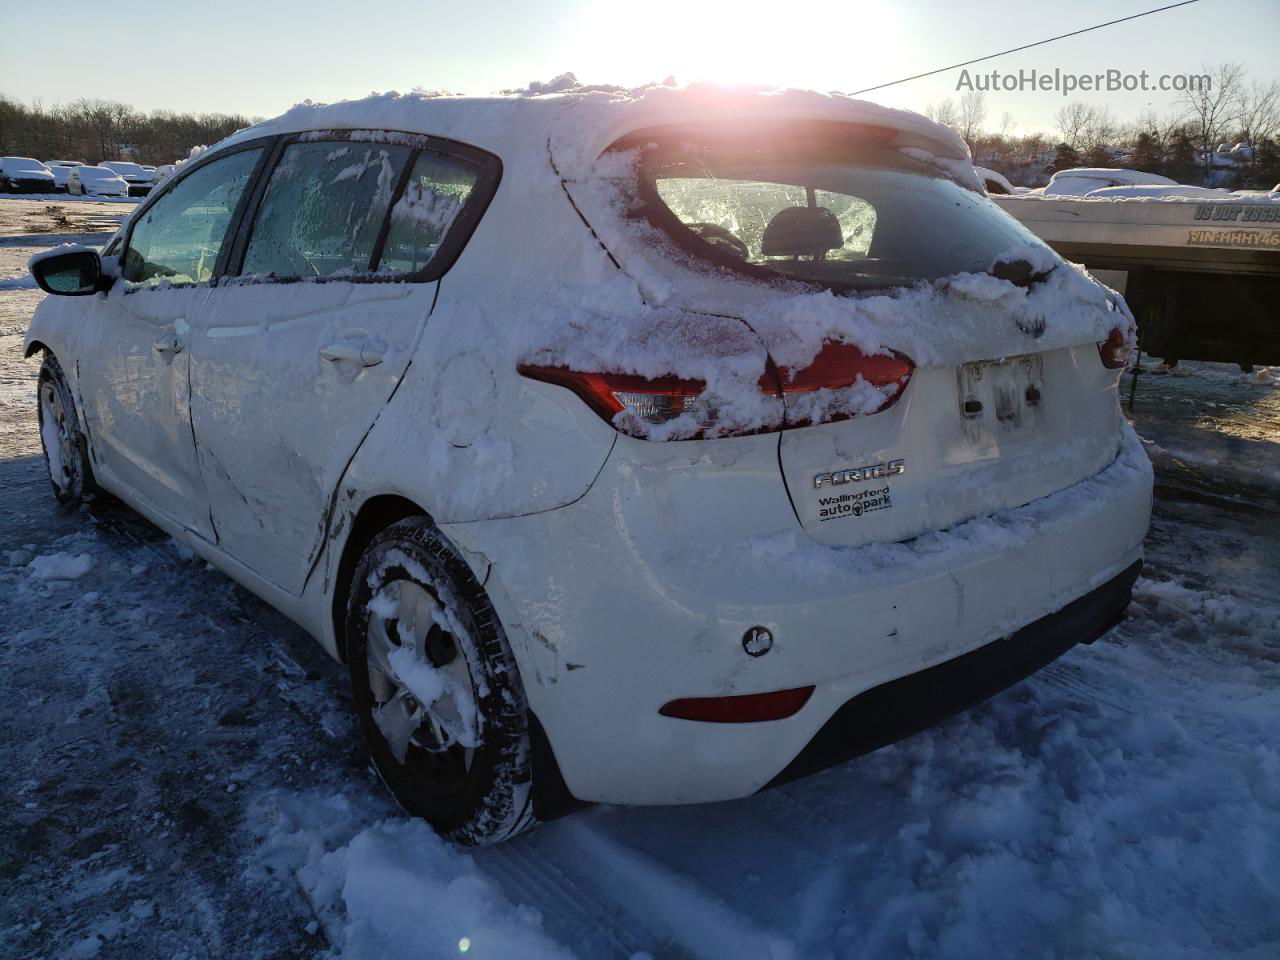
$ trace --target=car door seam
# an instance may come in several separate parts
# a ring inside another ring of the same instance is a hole
[[[409,351],[409,358],[399,378],[355,446],[335,481],[328,506],[325,511],[321,534],[300,589],[299,595],[304,594],[324,554],[331,535],[332,524],[343,481],[353,462],[385,410],[389,407],[410,372],[413,362],[439,298],[442,279],[437,279],[431,303]]]

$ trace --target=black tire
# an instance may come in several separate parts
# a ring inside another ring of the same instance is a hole
[[[55,356],[46,349],[38,378],[37,401],[38,426],[47,469],[55,498],[65,508],[76,508],[99,494],[88,456],[88,444],[81,427],[73,394],[62,369]]]
[[[424,819],[448,840],[467,846],[495,843],[533,826],[528,713],[518,669],[501,624],[485,592],[457,550],[425,516],[398,521],[374,538],[366,549],[352,578],[346,620],[346,655],[352,683],[353,701],[377,772],[403,809]],[[427,708],[402,685],[388,686],[388,676],[371,664],[371,648],[390,642],[392,652],[403,656],[405,621],[412,636],[426,619],[432,623],[423,640],[416,642],[437,671],[466,669],[475,713],[471,750],[454,741],[438,713],[462,714],[436,699]],[[385,717],[399,697],[421,719],[405,721],[414,733],[401,743],[402,761],[374,714]],[[402,612],[405,596],[440,607],[448,616]],[[370,609],[376,604],[392,603],[378,614]]]

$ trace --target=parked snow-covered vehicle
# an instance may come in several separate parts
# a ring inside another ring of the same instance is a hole
[[[1124,296],[1139,325],[1143,350],[1175,366],[1182,358],[1237,363],[1248,370],[1253,364],[1280,364],[1280,313],[1274,308],[1280,293],[1280,199],[1261,191],[1231,191],[1162,182],[1105,184],[1105,179],[1075,179],[1090,189],[1071,194],[995,197],[995,202],[1064,256],[1083,265]],[[1100,174],[1127,175],[1134,171],[1104,171]]]
[[[112,170],[103,166],[80,165],[70,169],[67,175],[66,184],[67,190],[70,194],[77,195],[118,197],[128,197],[130,193],[129,184]]]
[[[0,192],[19,193],[55,193],[55,184],[54,177],[50,170],[37,160],[31,158],[0,156]]]
[[[975,166],[975,170],[989,195],[1013,195],[1018,191],[1009,180],[998,172],[981,166]]]
[[[54,160],[52,161],[45,161],[45,165],[50,171],[54,178],[56,192],[67,192],[70,168],[85,165],[81,161]]]
[[[154,169],[149,170],[136,163],[124,161],[102,161],[101,166],[113,171],[128,184],[128,196],[144,196],[149,193],[155,184]]]
[[[1084,196],[1096,190],[1109,187],[1142,185],[1157,186],[1176,186],[1178,182],[1162,175],[1124,169],[1102,168],[1071,168],[1055,172],[1041,192],[1045,196]]]
[[[1140,564],[1151,499],[1151,467],[1117,407],[1117,381],[1131,343],[1132,319],[1112,293],[1057,257],[983,196],[959,138],[922,117],[834,96],[661,89],[646,92],[480,100],[391,95],[329,106],[304,105],[207,149],[165,181],[103,250],[57,249],[31,263],[45,299],[27,332],[27,354],[43,351],[39,421],[56,497],[73,505],[101,485],[302,625],[350,668],[354,701],[378,770],[403,805],[460,842],[494,841],[586,801],[659,805],[737,798],[877,747],[1007,686],[1079,642],[1096,639],[1123,613]]]

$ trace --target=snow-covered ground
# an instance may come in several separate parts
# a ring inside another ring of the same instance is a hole
[[[14,283],[31,251],[60,241],[101,242],[106,221],[73,220],[59,232],[40,202],[0,201],[0,866],[0,957],[153,959],[339,956],[347,958],[873,958],[924,957],[1273,958],[1280,955],[1280,381],[1201,363],[1140,377],[1134,415],[1159,471],[1148,564],[1128,620],[1095,646],[1078,648],[1034,678],[941,726],[850,764],[741,802],[668,809],[592,808],[495,848],[461,853],[397,812],[368,768],[349,708],[345,672],[283,618],[119,505],[69,515],[56,509],[44,475],[34,423],[34,363],[20,359],[21,333],[41,293]]]

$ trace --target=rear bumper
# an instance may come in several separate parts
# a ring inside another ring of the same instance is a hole
[[[1010,635],[947,662],[864,691],[839,708],[800,753],[768,784],[773,787],[868,753],[920,731],[994,695],[1035,673],[1080,643],[1092,643],[1122,619],[1143,562],[1137,561],[1107,583]]]
[[[1018,679],[1072,644],[1092,637],[1123,609],[1149,522],[1152,483],[1151,466],[1136,436],[1127,429],[1118,457],[1095,476],[1034,502],[903,543],[847,548],[818,545],[801,533],[777,477],[776,447],[760,436],[724,448],[733,458],[711,470],[694,446],[650,444],[625,458],[613,456],[588,494],[572,505],[537,515],[443,526],[473,562],[509,633],[531,708],[538,717],[568,793],[581,800],[628,804],[670,804],[735,799],[829,761],[812,759],[846,736],[822,732],[859,696],[913,676],[954,678],[928,671],[985,650],[990,658],[1010,650],[996,686],[937,696],[939,717]],[[794,716],[768,722],[706,724],[662,715],[661,705],[678,698],[746,695],[813,685],[812,697]],[[771,652],[755,658],[744,653],[743,632],[761,624],[776,638]],[[885,724],[892,739],[913,725]]]

